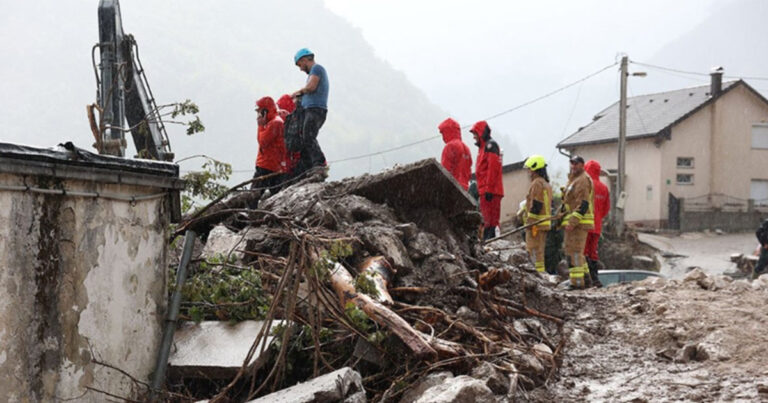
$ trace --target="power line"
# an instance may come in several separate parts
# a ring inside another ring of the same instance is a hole
[[[636,64],[642,66],[676,73],[693,75],[702,76],[709,76],[709,74],[700,72],[689,71],[655,65],[647,63],[635,61],[630,60],[630,63]],[[742,79],[755,80],[761,80],[768,81],[768,77],[749,76],[729,75],[725,75],[724,78]]]
[[[535,98],[511,108],[482,119],[486,121],[491,120],[515,111],[561,92],[573,86],[583,82],[617,65],[617,63],[613,63],[601,69],[582,78],[557,89]],[[337,163],[360,159],[395,151],[430,141],[442,137],[440,135],[433,136],[399,146],[371,153],[350,157],[328,162],[331,163]],[[461,128],[466,129],[470,127],[470,125],[466,125]]]

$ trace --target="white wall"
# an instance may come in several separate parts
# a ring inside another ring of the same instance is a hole
[[[98,360],[122,369],[141,380],[147,380],[152,370],[159,341],[166,298],[167,230],[169,215],[162,199],[139,201],[134,205],[121,201],[0,190],[0,276],[0,369],[0,401],[56,401],[75,398],[79,401],[105,402],[106,396],[85,390],[88,386],[129,398],[136,398],[132,382],[116,371],[94,364],[91,360]],[[70,190],[113,192],[129,195],[156,193],[159,189],[90,183],[69,180],[63,185]],[[21,184],[20,177],[0,174],[0,185]],[[48,186],[50,182],[31,183],[27,178],[29,185]]]

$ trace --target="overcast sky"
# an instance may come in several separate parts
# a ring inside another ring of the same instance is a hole
[[[323,0],[327,7],[356,27],[378,55],[425,92],[431,101],[465,125],[519,105],[614,63],[621,52],[626,52],[632,59],[699,71],[705,74],[719,55],[703,58],[676,49],[659,60],[659,51],[690,33],[721,10],[750,3],[754,9],[768,3],[751,0],[653,0],[631,1],[609,0],[472,1],[442,0]],[[85,127],[81,105],[95,96],[88,50],[97,39],[96,22],[97,0],[37,1],[0,0],[0,53],[7,57],[0,68],[0,92],[4,98],[2,116],[12,127],[35,133],[24,140],[35,145],[54,145],[64,131]],[[542,101],[489,122],[503,148],[520,152],[504,162],[538,152],[548,158],[556,156],[554,144],[590,121],[592,116],[618,99],[618,69],[614,67],[587,81]],[[150,56],[156,43],[194,43],[192,31],[201,22],[222,27],[221,37],[209,39],[225,49],[230,41],[268,41],[275,32],[265,32],[258,24],[233,26],[216,11],[259,6],[240,0],[208,2],[190,0],[167,7],[155,7],[153,2],[124,0],[122,5],[125,21]],[[704,84],[707,77],[673,76],[651,71],[645,79],[630,79],[630,95]],[[764,75],[765,66],[751,62],[753,53],[762,51],[754,46],[730,52],[742,55],[741,64],[726,64],[726,74]],[[180,73],[176,76],[195,80],[195,64],[163,65],[150,72],[154,86],[163,89],[164,74]],[[718,34],[737,48],[751,28],[740,31],[732,27]],[[53,108],[66,108],[78,126],[66,125],[48,112]],[[28,94],[32,82],[49,86],[55,100],[48,93]],[[162,24],[162,38],[152,38],[152,32],[141,27]],[[438,141],[419,146],[433,148],[437,157],[441,146]],[[174,7],[184,7],[178,16],[157,14],[164,10],[173,14]],[[234,161],[235,168],[248,168],[249,161]],[[290,38],[297,43],[312,43],[313,38]],[[287,65],[285,74],[293,74],[301,82],[293,66]],[[424,137],[438,134],[435,120],[433,132],[424,132]],[[69,77],[57,72],[66,64]],[[290,26],[276,34],[291,35]],[[287,60],[295,49],[284,49]],[[469,144],[471,137],[465,130],[463,139]],[[0,141],[9,139],[9,134],[0,133]],[[292,2],[286,0],[279,7],[291,7]],[[364,78],[376,82],[376,75]],[[343,150],[346,155],[358,150]],[[234,130],[252,130],[245,126]],[[51,56],[67,54],[65,58]],[[269,78],[251,77],[263,81]]]
[[[562,1],[546,0],[541,1],[377,0],[325,0],[326,6],[359,28],[380,56],[402,71],[435,102],[466,124],[510,108],[571,82],[614,62],[621,51],[636,60],[647,60],[666,44],[690,30],[720,8],[733,2],[728,0],[653,0],[631,1],[601,0]],[[617,99],[616,83],[619,75],[612,69],[590,81],[542,102],[540,106],[525,108],[490,123],[492,127],[518,144],[523,156],[532,153],[550,154],[554,143],[590,121],[585,119]],[[546,114],[546,133],[533,133],[530,114]],[[632,92],[638,94],[655,85],[636,81],[632,85]],[[543,136],[545,148],[530,138]],[[681,78],[679,86],[697,84]],[[553,119],[562,129],[554,130]]]

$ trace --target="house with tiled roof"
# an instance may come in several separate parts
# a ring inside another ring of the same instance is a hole
[[[655,227],[675,227],[678,213],[674,200],[693,200],[714,210],[726,208],[725,204],[738,205],[733,201],[743,201],[744,208],[768,204],[768,100],[743,80],[722,82],[722,71],[713,72],[710,85],[632,97],[628,99],[626,112],[627,124],[625,200],[625,219],[627,223]],[[559,143],[556,147],[568,153],[599,161],[603,168],[615,176],[618,159],[619,107],[618,102],[596,114],[591,122]]]

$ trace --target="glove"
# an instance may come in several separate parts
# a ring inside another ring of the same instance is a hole
[[[493,197],[493,194],[489,192],[486,192],[485,195],[485,200],[487,201],[491,201]]]

